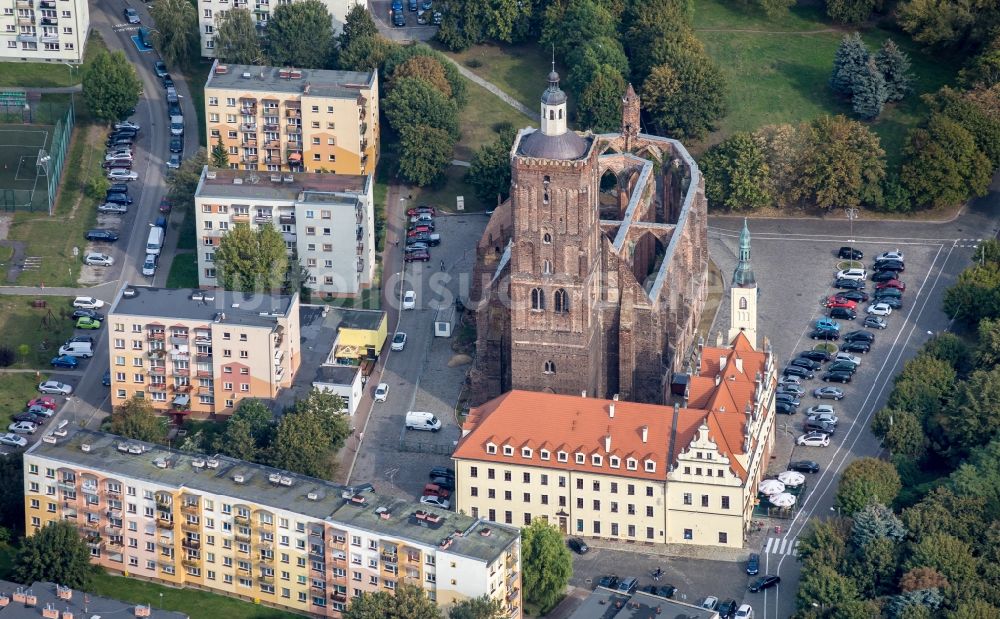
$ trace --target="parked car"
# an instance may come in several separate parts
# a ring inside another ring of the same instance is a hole
[[[180,154],[176,153],[172,153],[166,163],[167,168],[172,169],[179,169],[181,163],[181,159]]]
[[[718,598],[714,596],[707,596],[698,601],[698,607],[709,610],[716,610],[719,602]]]
[[[822,377],[823,382],[828,382],[851,383],[854,373],[846,371],[834,371],[825,373]]]
[[[814,461],[808,460],[791,461],[786,469],[803,473],[810,473],[814,474],[820,472],[820,465]]]
[[[69,395],[74,391],[70,385],[53,380],[48,380],[40,383],[38,387],[38,391],[44,394]]]
[[[440,234],[434,233],[417,233],[407,236],[406,243],[409,245],[415,243],[425,243],[431,247],[439,246],[441,239]]]
[[[829,386],[825,386],[814,389],[813,396],[818,399],[831,399],[838,401],[844,397],[844,393],[841,388]]]
[[[422,496],[419,501],[423,504],[435,506],[444,509],[449,509],[450,503],[447,499],[443,499],[439,497],[435,496]]]
[[[169,149],[170,153],[183,153],[183,137],[176,136],[172,137],[169,143]]]
[[[34,434],[37,430],[37,425],[33,423],[21,421],[12,423],[8,427],[8,431],[17,434]]]
[[[757,579],[748,586],[749,591],[755,593],[776,586],[780,583],[780,577],[776,575],[766,575]]]
[[[622,578],[617,589],[618,593],[623,593],[630,594],[635,592],[638,587],[638,579],[633,577],[629,577],[625,578]]]
[[[404,257],[404,261],[408,263],[417,261],[426,262],[430,260],[430,254],[424,250],[423,252],[417,251],[412,252],[405,252]]]
[[[391,350],[396,351],[400,351],[404,350],[407,338],[406,333],[402,332],[396,332],[393,337],[391,344]]]
[[[416,242],[410,243],[408,242],[404,248],[404,252],[429,252],[429,244],[422,242]]]
[[[613,590],[617,589],[619,582],[619,577],[612,575],[607,576],[603,576],[599,581],[598,586],[606,588]]]
[[[842,290],[835,295],[844,299],[854,301],[859,303],[869,301],[869,295],[863,290]]]
[[[104,303],[102,300],[93,297],[77,296],[72,303],[73,308],[96,309],[103,307]]]
[[[110,370],[106,370],[102,376],[101,382],[103,386],[107,387],[111,387],[111,375]]]
[[[798,356],[801,358],[808,359],[819,362],[824,362],[830,360],[831,356],[830,353],[823,350],[809,350],[800,352]]]
[[[817,319],[815,323],[815,328],[820,329],[829,329],[837,331],[841,330],[840,329],[840,324],[834,320],[830,318],[826,317],[822,317]]]
[[[759,554],[755,553],[751,553],[749,556],[746,567],[746,574],[753,576],[759,574],[760,560]]]
[[[882,303],[889,306],[893,311],[898,310],[902,308],[902,299],[890,296],[886,296],[880,297],[876,296],[875,301],[878,303]]]
[[[883,329],[887,328],[887,322],[884,317],[872,315],[867,315],[862,326],[869,328]]]
[[[583,540],[579,538],[568,538],[567,543],[568,547],[575,552],[581,555],[586,554],[589,550],[589,548]]]
[[[448,467],[442,467],[434,467],[430,470],[429,475],[430,478],[441,477],[445,477],[453,479],[455,478],[455,474],[454,470]]]
[[[824,305],[828,308],[843,308],[853,310],[857,307],[857,302],[852,300],[847,299],[844,297],[839,295],[835,295],[827,298]]]
[[[97,211],[101,213],[114,214],[126,214],[128,211],[128,205],[123,204],[107,202],[101,204],[97,207]]]
[[[875,338],[874,333],[864,330],[857,330],[846,333],[844,336],[844,341],[865,341],[870,343],[874,341]]]
[[[50,410],[54,410],[59,406],[55,399],[49,396],[39,396],[28,401],[26,406],[30,407],[39,406]]]
[[[423,205],[419,205],[421,206],[413,207],[407,210],[406,214],[410,217],[426,213],[432,216],[436,215],[436,210],[434,207]]]
[[[159,209],[159,213],[168,213],[171,211],[172,203],[168,200],[170,199],[163,197],[160,202]]]
[[[142,265],[141,270],[142,275],[148,277],[153,277],[156,271],[158,259],[158,254],[147,254]]]
[[[832,436],[836,430],[836,424],[817,420],[807,419],[803,425],[803,429],[807,432],[821,432]]]
[[[796,397],[800,397],[804,396],[806,392],[800,385],[788,384],[778,384],[776,391],[778,393],[785,393],[790,394]]]
[[[402,305],[404,310],[411,309],[415,309],[415,293],[413,290],[409,290],[404,293]]]
[[[871,280],[876,283],[882,283],[884,282],[898,279],[898,272],[893,270],[883,270],[877,272],[872,275]]]
[[[905,291],[906,287],[905,283],[896,279],[880,282],[876,285],[876,291],[881,290],[892,288],[897,289],[901,291]]]
[[[128,129],[133,130],[137,132],[141,130],[141,126],[136,123],[132,121],[125,120],[125,121],[116,122],[113,126],[115,130]]]
[[[834,372],[843,371],[853,373],[857,371],[858,366],[852,362],[843,360],[839,360],[833,362],[826,368],[828,372]]]
[[[88,252],[84,258],[84,263],[88,265],[99,266],[113,266],[114,262],[114,258],[112,256],[98,252]]]
[[[845,307],[834,307],[829,312],[829,316],[832,318],[844,320],[855,320],[858,314],[852,309]]]
[[[810,379],[814,377],[814,373],[808,369],[792,365],[784,367],[783,374],[793,376],[797,376],[803,378]]]
[[[677,589],[674,585],[667,584],[665,585],[649,585],[645,588],[647,592],[653,595],[667,599],[672,598]]]
[[[716,610],[718,612],[720,619],[732,619],[737,609],[737,602],[732,599],[727,599],[719,604]]]
[[[105,198],[105,202],[125,205],[129,205],[133,204],[133,200],[125,193],[121,192],[108,192]]]
[[[816,361],[806,358],[800,357],[793,359],[789,362],[791,366],[793,365],[805,368],[809,370],[817,370],[821,368],[822,364]]]
[[[828,434],[820,432],[810,432],[799,436],[796,440],[796,444],[800,446],[826,447],[829,446],[830,438]]]
[[[840,289],[852,289],[859,290],[865,288],[865,282],[861,280],[841,278],[837,278],[834,283],[834,287]]]
[[[843,279],[863,281],[867,278],[867,271],[862,268],[852,268],[846,269],[837,272],[836,277],[838,280]]]
[[[893,260],[904,261],[904,253],[898,249],[893,251],[884,252],[876,256],[875,259],[876,261],[889,260]]]
[[[754,619],[754,615],[752,607],[748,604],[743,604],[739,606],[739,607],[734,616],[733,615],[734,619]]]
[[[379,383],[374,391],[373,398],[375,402],[385,402],[387,399],[388,390],[389,388],[387,383]]]
[[[800,405],[800,401],[794,396],[790,394],[784,393],[779,393],[775,395],[775,397],[777,402],[784,402],[796,407]]]
[[[835,425],[839,422],[839,418],[832,412],[826,412],[811,414],[807,415],[807,421],[810,421],[820,423],[827,423]]]
[[[836,340],[840,339],[840,335],[837,331],[826,329],[816,329],[809,333],[810,338],[814,340]]]
[[[25,421],[33,423],[37,425],[43,425],[47,419],[46,417],[29,412],[24,412],[13,415],[12,419],[16,422]]]
[[[129,24],[136,25],[141,23],[141,20],[137,12],[134,8],[125,8],[123,13],[126,20]]]
[[[838,252],[838,258],[842,259],[853,260],[862,260],[864,256],[863,251],[847,246],[840,248]]]
[[[796,407],[788,402],[776,401],[775,406],[775,412],[779,414],[793,415],[797,413]]]
[[[56,368],[77,369],[79,362],[76,357],[69,355],[60,355],[51,359],[50,364],[52,367]]]
[[[105,170],[118,169],[130,170],[132,167],[132,160],[116,159],[117,160],[105,161],[103,162],[102,166]]]
[[[434,216],[429,213],[421,212],[410,216],[409,221],[412,224],[419,224],[424,223],[429,224],[433,224],[434,220]]]
[[[138,177],[137,173],[129,169],[121,168],[113,168],[108,171],[107,176],[108,179],[116,181],[135,181]]]
[[[396,27],[406,27],[406,22],[404,14],[401,9],[393,12],[393,25]]]
[[[902,261],[896,260],[882,260],[880,261],[876,261],[873,266],[873,270],[878,271],[888,271],[905,272],[905,265]]]
[[[871,347],[870,343],[863,341],[854,341],[850,342],[846,342],[840,346],[841,351],[855,353],[866,354],[870,351]]]
[[[72,314],[72,319],[77,319],[82,317],[86,317],[91,318],[98,321],[103,321],[105,318],[105,316],[95,310],[86,308],[77,308]]]
[[[75,328],[80,329],[98,329],[102,326],[102,322],[88,317],[82,317],[77,320],[75,324]]]
[[[857,366],[861,365],[862,361],[860,357],[842,351],[835,354],[834,360],[839,361],[846,361],[852,363]]]
[[[7,433],[0,435],[0,444],[20,448],[26,447],[28,442],[26,438],[12,433]]]

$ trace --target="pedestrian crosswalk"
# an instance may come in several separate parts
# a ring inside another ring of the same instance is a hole
[[[797,548],[800,541],[795,537],[791,538],[785,537],[781,538],[769,537],[766,542],[765,546],[763,550],[763,554],[767,554],[793,556],[797,556]]]
[[[974,248],[978,247],[978,244],[982,242],[982,238],[976,239],[971,238],[967,239],[955,239],[955,246],[959,248]]]

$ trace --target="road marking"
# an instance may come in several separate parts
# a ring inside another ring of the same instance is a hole
[[[788,539],[783,537],[780,541],[780,545],[778,549],[777,550],[777,554],[784,554],[786,545],[788,541]]]
[[[772,545],[775,540],[771,537],[768,537],[766,545],[763,551],[764,554],[769,554],[771,550]]]

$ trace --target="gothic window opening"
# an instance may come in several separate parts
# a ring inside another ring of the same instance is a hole
[[[544,374],[556,374],[556,369],[555,365],[553,361],[550,360],[545,362],[544,367]]]
[[[740,310],[744,310],[748,309],[747,299],[745,297],[741,297],[739,301],[739,308]]]
[[[552,266],[551,261],[547,260],[543,260],[543,274],[549,275],[552,274]]]
[[[552,240],[551,234],[547,233],[544,233],[543,238],[543,243],[546,244],[551,244]]]
[[[549,194],[546,190],[543,194],[543,204],[548,204],[549,202]]]
[[[555,292],[555,313],[569,313],[569,300],[567,292],[562,289],[560,289]]]
[[[535,288],[531,290],[531,310],[541,311],[545,309],[544,291],[540,288]]]

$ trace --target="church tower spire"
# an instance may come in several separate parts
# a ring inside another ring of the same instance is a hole
[[[757,343],[757,301],[758,291],[754,273],[750,262],[751,244],[751,239],[746,218],[739,239],[739,259],[732,278],[730,294],[731,305],[729,338],[730,342],[741,332],[749,339],[750,343],[756,347]]]
[[[560,76],[555,69],[555,61],[553,55],[552,68],[548,76],[548,87],[543,93],[541,99],[541,131],[544,136],[561,136],[567,132],[567,98],[564,92],[559,87]]]

